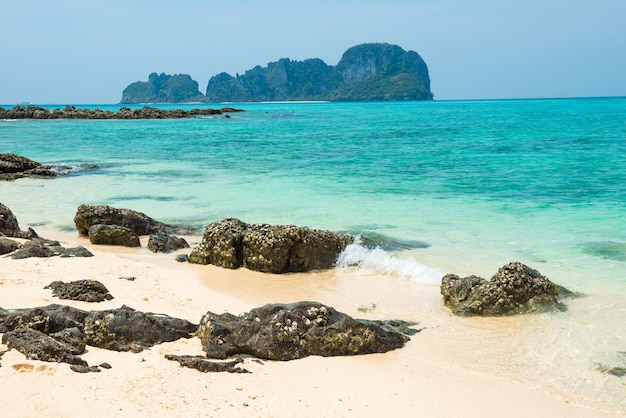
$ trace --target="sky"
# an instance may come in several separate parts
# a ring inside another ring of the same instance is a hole
[[[318,0],[314,2],[239,0],[235,2],[141,0],[32,0],[26,1],[0,0],[0,103],[13,105],[22,102],[42,104],[112,104],[120,102],[123,89],[134,81],[147,81],[149,73],[190,74],[203,93],[210,77],[219,73],[242,74],[248,69],[284,58],[300,61],[309,58],[320,58],[330,65],[336,65],[345,51],[352,46],[372,42],[385,42],[418,52],[428,65],[435,100],[610,96],[626,96],[626,0],[399,0],[371,1]]]

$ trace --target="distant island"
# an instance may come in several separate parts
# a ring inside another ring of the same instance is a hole
[[[226,73],[220,73],[210,78],[204,95],[200,92],[198,83],[185,73],[174,75],[151,73],[147,82],[133,82],[123,92],[120,104],[154,103],[225,102],[298,101],[386,101],[433,100],[427,65],[416,51],[406,51],[399,46],[386,43],[370,43],[354,46],[346,51],[336,66],[327,65],[323,60],[317,58],[295,61],[285,58],[270,63],[265,67],[257,66],[241,75],[232,76]]]

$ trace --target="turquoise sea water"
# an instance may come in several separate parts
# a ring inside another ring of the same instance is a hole
[[[72,230],[75,211],[80,203],[103,204],[134,209],[166,222],[203,225],[229,216],[248,222],[294,224],[370,236],[380,240],[381,249],[351,248],[341,262],[380,275],[395,275],[421,283],[438,283],[444,273],[474,274],[489,278],[501,266],[511,261],[522,261],[565,287],[587,294],[580,313],[570,308],[565,324],[556,320],[555,329],[563,330],[561,345],[577,350],[590,346],[607,353],[626,350],[626,98],[368,103],[297,103],[233,104],[246,112],[222,116],[177,120],[46,120],[0,121],[0,152],[16,153],[46,164],[97,164],[99,168],[56,179],[26,179],[0,184],[0,201],[10,207],[22,224]],[[624,382],[603,377],[600,390],[624,395]],[[545,368],[562,366],[553,358]],[[88,106],[115,110],[119,106]]]
[[[396,254],[448,272],[489,275],[511,259],[526,262],[573,288],[626,287],[626,233],[624,211],[626,204],[626,98],[589,99],[366,103],[241,104],[245,112],[224,116],[178,120],[61,120],[0,122],[0,151],[20,154],[44,163],[98,164],[100,169],[53,180],[24,180],[0,185],[0,197],[27,223],[44,224],[52,227],[71,228],[76,206],[81,203],[104,204],[140,210],[160,220],[202,226],[225,217],[237,217],[247,222],[288,223],[348,232],[381,235],[393,240],[426,243]],[[417,280],[432,281],[440,277],[413,277]]]

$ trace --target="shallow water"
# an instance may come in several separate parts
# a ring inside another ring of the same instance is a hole
[[[237,217],[246,222],[289,223],[373,237],[381,248],[351,247],[344,256],[341,271],[388,279],[390,284],[403,280],[427,286],[438,283],[445,273],[491,277],[499,267],[511,261],[522,261],[560,284],[587,296],[568,302],[568,312],[541,315],[525,320],[523,330],[502,340],[515,343],[514,361],[538,371],[557,386],[575,387],[612,400],[626,409],[626,379],[598,372],[596,360],[626,350],[626,233],[625,222],[626,194],[626,98],[595,99],[471,101],[464,102],[241,104],[244,113],[184,120],[106,121],[57,120],[53,121],[0,121],[0,152],[13,152],[47,164],[98,164],[99,168],[56,179],[26,179],[0,184],[0,201],[10,207],[23,226],[73,230],[73,217],[79,203],[103,204],[134,209],[166,222],[191,224],[200,227],[225,217]],[[433,309],[446,312],[435,299]]]

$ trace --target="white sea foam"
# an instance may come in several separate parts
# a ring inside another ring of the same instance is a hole
[[[358,236],[354,243],[348,246],[340,255],[337,262],[338,268],[355,268],[359,271],[369,274],[382,274],[408,278],[413,281],[425,284],[439,284],[445,273],[438,269],[419,263],[413,258],[399,258],[385,251],[379,247],[371,249],[362,245]]]

